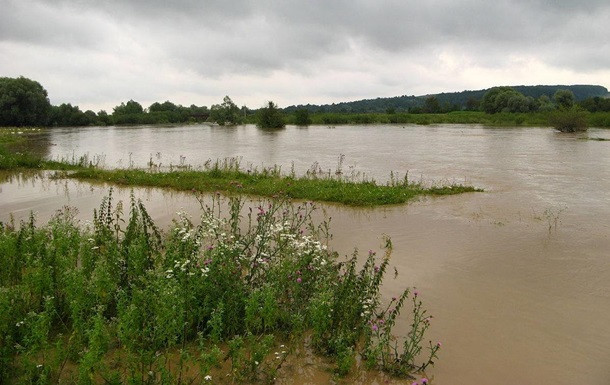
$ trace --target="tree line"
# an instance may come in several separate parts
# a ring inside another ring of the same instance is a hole
[[[393,97],[368,99],[322,105],[314,105],[310,104],[285,107],[285,112],[291,112],[295,110],[304,108],[313,113],[444,113],[463,110],[474,111],[480,110],[479,104],[483,96],[492,89],[482,89],[420,96],[410,95],[405,95]],[[603,100],[608,94],[608,90],[604,86],[590,85],[559,85],[553,86],[539,85],[537,86],[515,86],[511,88],[527,97],[531,97],[536,100],[545,95],[551,100],[556,91],[563,89],[571,90],[577,102],[582,102],[586,99],[592,99],[596,97]]]
[[[326,111],[323,107],[309,105],[281,109],[272,101],[257,110],[251,110],[245,106],[239,107],[226,95],[222,102],[209,107],[192,105],[187,107],[167,101],[154,103],[146,108],[134,100],[130,100],[114,107],[112,112],[87,110],[83,111],[77,106],[67,103],[56,106],[50,104],[47,92],[40,83],[24,77],[14,78],[2,77],[0,81],[0,126],[75,126],[149,124],[173,124],[193,122],[212,122],[221,125],[234,125],[246,123],[254,123],[263,128],[280,128],[285,126],[287,120],[295,125],[307,125],[312,123],[312,114],[339,113],[357,113],[347,108],[350,102],[331,106],[345,106],[337,110]],[[603,86],[567,86],[563,88],[555,86],[514,87],[497,87],[484,91],[466,91],[458,93],[431,95],[424,97],[413,97],[380,98],[350,103],[372,102],[375,110],[383,107],[380,113],[391,115],[398,113],[424,114],[435,114],[456,111],[483,111],[490,114],[502,112],[518,113],[554,111],[568,104],[588,112],[610,112],[610,99],[599,96],[582,97],[589,94],[608,92]],[[419,104],[410,106],[406,112],[399,102],[406,100],[417,99]],[[448,95],[461,98],[468,97],[462,104],[452,103]],[[546,94],[550,89],[555,91],[550,96]],[[519,91],[526,89],[529,95]],[[362,123],[367,122],[364,115]]]
[[[67,103],[56,105],[51,105],[47,92],[39,82],[24,77],[14,78],[1,77],[0,82],[0,126],[81,126],[135,124],[152,124],[198,122],[206,121],[210,115],[210,110],[205,106],[192,105],[188,107],[175,104],[169,101],[152,103],[146,110],[138,101],[130,100],[114,107],[111,114],[104,110],[96,112],[89,110],[82,111],[78,106]]]

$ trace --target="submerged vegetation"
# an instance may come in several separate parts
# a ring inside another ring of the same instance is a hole
[[[211,168],[201,171],[183,171],[153,172],[135,169],[107,170],[96,168],[82,168],[73,173],[61,175],[82,180],[108,182],[120,185],[170,188],[180,190],[192,190],[200,192],[221,192],[225,194],[245,194],[269,197],[277,197],[339,203],[354,206],[372,206],[404,203],[418,196],[427,195],[449,195],[467,192],[482,191],[471,186],[455,185],[432,187],[426,187],[419,183],[413,183],[406,178],[383,185],[370,181],[351,181],[340,178],[323,177],[313,173],[303,177],[289,176],[282,176],[278,170],[248,171],[240,170],[237,165],[222,166],[218,161]]]
[[[127,221],[123,221],[123,204],[112,205],[112,191],[94,214],[92,222],[79,223],[70,209],[61,210],[46,226],[37,227],[34,217],[16,227],[13,223],[0,224],[0,333],[0,382],[12,384],[93,383],[118,384],[184,384],[250,382],[271,383],[281,374],[282,366],[303,344],[331,360],[336,375],[344,375],[360,367],[406,377],[422,372],[434,363],[441,345],[424,339],[432,317],[427,314],[416,291],[406,289],[398,298],[381,299],[379,289],[389,264],[391,243],[388,239],[382,256],[372,251],[359,263],[356,256],[342,262],[328,247],[328,222],[313,223],[311,203],[295,206],[278,202],[244,209],[241,199],[229,199],[227,215],[220,214],[224,203],[216,199],[208,206],[203,205],[198,222],[181,212],[167,234],[158,229],[141,203],[132,198]],[[405,336],[395,336],[392,329],[403,313],[410,315],[400,323],[410,325]]]
[[[299,177],[293,171],[288,175],[283,175],[279,167],[260,170],[254,169],[242,170],[237,159],[228,159],[222,162],[205,162],[203,170],[193,170],[191,166],[186,165],[172,166],[169,171],[161,171],[151,162],[147,170],[129,168],[108,170],[100,168],[85,157],[67,161],[48,161],[27,153],[10,151],[8,147],[13,142],[26,140],[24,136],[17,136],[8,130],[2,130],[0,136],[0,169],[70,170],[70,172],[56,172],[55,177],[79,179],[89,181],[107,182],[127,186],[155,187],[213,193],[220,192],[233,195],[242,194],[337,203],[354,206],[372,206],[404,203],[416,197],[426,195],[448,195],[479,191],[475,187],[456,184],[437,186],[428,186],[408,180],[408,174],[401,178],[397,178],[391,173],[391,180],[386,184],[379,184],[374,181],[355,177],[344,177],[339,165],[336,171],[323,172],[319,167],[310,169],[305,176]]]

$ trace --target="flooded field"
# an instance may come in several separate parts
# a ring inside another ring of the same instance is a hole
[[[398,280],[387,279],[383,294],[389,298],[406,286],[416,286],[434,317],[430,338],[444,342],[438,363],[430,372],[436,384],[568,384],[578,382],[599,385],[610,384],[610,193],[610,142],[584,140],[590,137],[610,137],[610,132],[593,129],[581,135],[563,135],[544,128],[493,128],[443,125],[439,126],[364,126],[289,128],[276,132],[265,132],[250,126],[223,128],[209,126],[59,129],[39,138],[40,151],[50,158],[78,158],[85,155],[110,167],[146,167],[148,163],[201,165],[208,159],[241,157],[243,165],[261,166],[282,165],[282,170],[302,174],[316,162],[321,169],[336,171],[340,154],[344,154],[343,175],[362,175],[385,181],[391,171],[426,181],[458,181],[484,188],[486,192],[420,200],[406,205],[372,209],[354,209],[330,205],[319,206],[332,219],[333,247],[345,255],[357,248],[364,254],[370,249],[379,250],[382,235],[390,236],[395,247],[391,264],[401,273]],[[108,186],[51,178],[44,175],[0,175],[0,221],[26,219],[33,210],[42,223],[64,205],[78,207],[80,219],[87,220],[108,190]],[[161,224],[166,226],[181,208],[196,216],[200,205],[192,195],[153,189],[135,189],[134,194],[143,200],[152,216]],[[130,189],[115,189],[117,199],[129,200]],[[304,376],[303,382],[315,383],[315,378]]]

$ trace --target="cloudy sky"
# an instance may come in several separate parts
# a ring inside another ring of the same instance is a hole
[[[9,77],[23,76],[37,80],[47,89],[53,104],[72,103],[84,109],[108,109],[131,98],[147,106],[156,101],[170,100],[176,103],[204,105],[219,103],[224,95],[230,95],[237,104],[257,108],[270,99],[281,105],[335,102],[388,96],[411,95],[484,88],[496,85],[545,84],[600,84],[610,89],[610,2],[606,0],[420,0],[257,0],[0,0],[0,76]]]

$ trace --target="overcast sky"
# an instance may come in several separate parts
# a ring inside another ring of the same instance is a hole
[[[151,102],[168,100],[182,104],[212,105],[221,102],[224,95],[229,95],[237,104],[257,108],[270,99],[281,105],[336,102],[388,96],[411,95],[485,88],[497,85],[574,84],[598,84],[610,88],[610,0],[429,0],[413,1],[353,0],[253,1],[207,0],[0,0],[0,77],[24,76],[39,81],[48,91],[52,104],[73,103],[84,109],[108,109],[132,98],[147,107]]]

